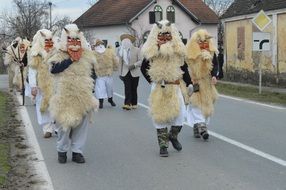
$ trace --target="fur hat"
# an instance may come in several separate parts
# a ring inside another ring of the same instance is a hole
[[[60,48],[63,51],[67,51],[67,37],[75,38],[79,38],[81,41],[81,45],[83,49],[85,49],[89,50],[91,48],[89,48],[86,40],[82,32],[81,32],[76,24],[67,24],[63,29],[61,33]]]
[[[178,55],[185,56],[186,52],[186,50],[185,46],[182,41],[178,30],[175,25],[171,23],[167,20],[162,20],[153,25],[153,26],[147,39],[142,48],[142,52],[143,56],[147,59],[151,59],[152,57],[157,56],[160,54],[165,55],[171,55],[174,53]],[[166,32],[170,33],[172,36],[172,41],[171,39],[172,46],[170,46],[171,48],[163,50],[163,48],[161,48],[159,52],[158,47],[158,34],[162,33],[166,33]]]
[[[120,37],[121,42],[122,40],[127,38],[130,39],[131,42],[134,43],[136,39],[133,35],[127,34],[122,34]]]
[[[105,44],[102,40],[98,39],[96,39],[94,45],[97,46],[101,45],[105,45]]]
[[[219,52],[218,51],[213,42],[212,37],[208,32],[208,31],[204,29],[199,29],[201,30],[196,31],[188,41],[187,45],[187,54],[188,58],[192,59],[196,59],[201,53],[201,50],[199,45],[199,41],[205,41],[205,40],[209,42],[209,50],[211,54],[215,53]]]
[[[24,44],[26,50],[31,44],[31,42],[29,40],[25,39],[21,39],[19,42],[19,44]]]
[[[40,29],[42,30],[38,30],[36,34],[34,35],[32,45],[31,51],[31,55],[34,56],[39,55],[37,54],[45,55],[46,53],[44,49],[45,45],[45,39],[53,39],[53,34],[50,30],[44,29]]]

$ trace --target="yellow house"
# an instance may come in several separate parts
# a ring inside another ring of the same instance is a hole
[[[222,17],[222,22],[224,26],[224,52],[225,62],[224,66],[225,74],[225,78],[235,81],[257,84],[258,82],[258,78],[259,64],[261,63],[263,74],[263,85],[278,85],[282,87],[286,87],[286,0],[235,0]],[[270,33],[270,39],[269,43],[270,47],[270,51],[263,51],[260,55],[257,51],[253,51],[253,32],[263,32]],[[253,24],[252,20],[262,9],[270,19],[271,22],[261,31]]]

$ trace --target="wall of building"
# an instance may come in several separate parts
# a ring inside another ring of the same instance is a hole
[[[217,25],[215,24],[202,25],[198,25],[192,21],[188,15],[179,7],[175,5],[173,5],[171,0],[157,0],[157,3],[152,5],[135,19],[131,24],[131,28],[126,25],[106,26],[92,28],[88,28],[82,29],[85,33],[85,35],[92,45],[92,41],[97,38],[104,40],[108,40],[108,44],[114,46],[115,41],[120,41],[120,35],[124,33],[132,33],[132,28],[136,31],[137,37],[142,38],[142,37],[146,31],[150,31],[153,25],[149,23],[149,11],[153,11],[156,5],[160,5],[163,10],[163,19],[166,19],[166,10],[168,6],[172,5],[175,9],[175,24],[185,39],[189,39],[192,33],[201,28],[207,29],[214,38],[214,42],[217,43]]]
[[[263,84],[269,86],[273,85],[286,86],[286,46],[285,42],[286,26],[285,20],[286,18],[286,14],[277,14],[277,17],[271,14],[267,15],[272,19],[272,23],[265,28],[263,32],[267,32],[271,34],[270,43],[270,51],[260,53],[252,51],[253,32],[261,32],[252,24],[252,18],[243,18],[232,21],[225,22],[225,57],[226,59],[224,67],[226,79],[233,80],[239,82],[244,82],[257,84],[258,82],[259,63],[261,63],[263,74]],[[277,18],[277,22],[273,19]],[[277,34],[275,30],[277,27]],[[277,37],[277,39],[273,39]]]
[[[157,0],[157,3],[156,3],[151,6],[143,13],[132,23],[132,27],[137,31],[139,36],[142,36],[146,31],[150,31],[153,25],[149,23],[149,12],[154,10],[155,5],[159,5],[162,7],[163,11],[163,19],[167,18],[166,14],[167,15],[166,11],[167,7],[171,5],[175,8],[175,24],[178,29],[182,34],[184,38],[189,39],[192,33],[197,30],[201,28],[204,28],[208,30],[214,38],[214,41],[217,42],[217,25],[214,24],[210,25],[198,25],[191,20],[189,15],[186,14],[181,8],[176,5],[172,4],[172,1],[168,0]]]
[[[285,38],[286,32],[286,13],[282,14],[280,14],[277,16],[278,22],[277,20],[278,26],[278,37],[277,41],[278,47],[278,65],[279,73],[283,73],[286,74],[286,42]]]
[[[115,46],[115,42],[118,41],[120,42],[120,36],[125,33],[129,33],[129,31],[125,25],[116,25],[114,26],[108,26],[92,28],[87,28],[83,29],[83,33],[84,32],[86,37],[91,44],[93,44],[94,39],[96,39],[107,40],[109,45]]]

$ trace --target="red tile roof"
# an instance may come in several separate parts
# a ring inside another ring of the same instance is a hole
[[[195,16],[198,18],[201,23],[208,24],[217,24],[219,20],[217,15],[201,0],[177,0],[180,2]]]
[[[107,26],[110,25],[119,25],[127,23],[141,11],[153,2],[152,0],[99,0],[99,1],[78,18],[74,22],[81,27]],[[204,4],[202,0],[173,0],[175,3],[183,5],[182,8],[187,12],[191,14],[198,21],[202,23],[218,23],[218,18],[212,10],[208,6]]]

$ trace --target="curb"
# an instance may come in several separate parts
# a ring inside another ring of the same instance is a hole
[[[17,109],[18,113],[21,118],[24,125],[25,131],[27,138],[28,142],[31,147],[35,152],[35,155],[37,159],[36,161],[33,161],[33,167],[35,167],[36,172],[39,177],[45,181],[44,184],[39,185],[39,189],[42,190],[54,190],[53,184],[52,183],[51,178],[47,169],[47,167],[38,142],[29,116],[27,110],[25,106],[19,106]],[[21,98],[23,98],[19,95],[16,95],[17,100],[20,105],[21,105]]]

